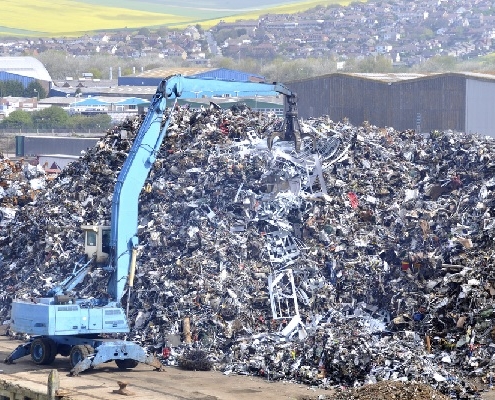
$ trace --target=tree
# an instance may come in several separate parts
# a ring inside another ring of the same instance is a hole
[[[78,67],[80,63],[79,60],[71,56],[66,52],[51,50],[49,50],[36,55],[35,55],[37,59],[41,62],[49,72],[50,76],[54,79],[64,79],[68,76],[77,76],[77,70],[84,70],[83,68],[79,69]]]
[[[220,44],[226,41],[227,39],[232,38],[236,38],[238,37],[237,30],[235,29],[225,28],[227,29],[222,29],[215,33],[214,36],[216,41]]]
[[[164,27],[160,27],[157,32],[158,35],[162,38],[167,38],[168,36],[168,28]]]
[[[418,70],[422,72],[440,72],[451,71],[455,70],[460,65],[457,61],[455,57],[449,56],[434,56],[421,65]]]
[[[230,69],[234,69],[238,66],[237,65],[232,58],[223,57],[219,57],[215,59],[214,62],[215,67],[220,68]]]
[[[88,130],[90,129],[98,131],[103,131],[109,128],[111,124],[111,117],[107,114],[98,114],[90,116],[75,114],[69,118],[69,123],[72,128],[77,129],[81,129]]]
[[[17,110],[10,113],[9,116],[2,121],[1,125],[8,128],[14,128],[33,127],[33,121],[30,113],[26,111],[21,110]]]
[[[8,96],[19,97],[24,97],[24,88],[21,82],[12,80],[7,80],[9,81],[1,81],[0,84],[0,88],[1,96],[4,97]]]
[[[153,62],[144,66],[144,70],[147,71],[159,68],[162,66],[158,61],[154,61],[156,62]]]
[[[354,58],[347,58],[349,59],[342,60],[340,60],[344,62],[343,72],[355,72],[357,68],[357,60]]]
[[[40,99],[46,98],[47,96],[47,92],[39,82],[40,81],[33,81],[28,84],[24,91],[24,96],[27,97],[37,97]]]
[[[69,124],[69,116],[65,110],[60,107],[53,106],[33,113],[33,121],[34,125],[40,128],[66,128]]]
[[[141,35],[146,36],[144,37],[149,37],[151,32],[150,32],[149,28],[145,27],[144,27],[140,29],[139,28],[138,34]]]
[[[127,76],[132,75],[133,71],[132,67],[129,66],[129,67],[122,68],[121,71],[122,76]]]
[[[433,39],[435,37],[435,33],[431,29],[427,28],[424,28],[419,36],[420,40],[425,41]]]
[[[202,52],[207,53],[209,52],[209,48],[207,40],[200,40],[199,42],[201,46],[201,50]]]
[[[367,73],[371,73],[375,72],[380,73],[391,72],[393,68],[391,60],[384,56],[380,55],[378,56],[367,57],[358,62],[356,68],[358,72]]]
[[[101,70],[95,67],[93,68],[88,69],[88,72],[93,74],[93,78],[96,79],[101,79],[103,78],[103,74]]]

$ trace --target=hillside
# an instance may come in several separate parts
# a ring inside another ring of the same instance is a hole
[[[79,36],[84,33],[105,30],[163,26],[179,28],[200,23],[204,27],[213,26],[221,20],[230,21],[256,18],[265,13],[291,13],[305,10],[319,5],[340,4],[349,4],[349,0],[319,0],[301,1],[279,0],[251,0],[248,7],[238,0],[223,1],[217,0],[204,1],[199,8],[192,0],[181,1],[175,0],[166,5],[157,0],[137,1],[125,0],[120,1],[114,0],[27,0],[21,3],[9,0],[2,2],[2,11],[0,15],[0,36],[47,37]]]

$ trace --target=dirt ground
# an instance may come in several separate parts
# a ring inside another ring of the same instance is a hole
[[[131,399],[198,400],[250,400],[254,399],[273,400],[309,400],[326,399],[333,391],[321,389],[313,389],[301,384],[278,382],[272,382],[256,377],[233,375],[228,376],[218,371],[187,371],[174,367],[166,367],[164,372],[155,372],[151,366],[141,365],[130,371],[120,371],[113,362],[82,373],[77,377],[68,376],[70,368],[67,357],[58,356],[51,366],[40,366],[33,364],[29,356],[19,359],[13,365],[0,364],[0,379],[46,394],[46,385],[50,371],[54,369],[58,370],[60,381],[60,388],[67,392],[70,397],[77,400],[118,399],[122,396],[113,392],[119,389],[119,381],[128,382],[127,388],[132,394]],[[2,362],[19,343],[4,336],[0,336],[0,358]]]
[[[0,380],[27,388],[40,393],[45,393],[49,373],[53,368],[58,371],[60,379],[60,388],[72,399],[82,400],[109,399],[118,399],[123,397],[114,391],[119,390],[119,381],[127,382],[127,389],[130,393],[130,398],[138,400],[162,399],[167,400],[248,400],[258,399],[271,400],[331,400],[336,391],[313,388],[300,384],[279,381],[273,382],[257,377],[234,375],[225,375],[218,371],[187,371],[174,367],[166,367],[163,372],[154,371],[152,367],[140,364],[134,370],[122,371],[112,362],[82,373],[77,377],[70,377],[68,358],[59,356],[51,366],[36,366],[28,356],[18,360],[12,365],[0,364]],[[16,346],[23,343],[0,335],[0,360],[4,360]],[[481,396],[483,400],[495,400],[495,390],[480,382],[479,388],[484,389]],[[373,392],[370,387],[369,395]]]

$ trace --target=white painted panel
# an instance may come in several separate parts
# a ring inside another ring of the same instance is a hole
[[[466,79],[466,119],[465,121],[466,133],[478,134],[495,137],[495,83],[484,81],[470,79]]]

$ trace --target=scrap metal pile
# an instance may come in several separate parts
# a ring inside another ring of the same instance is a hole
[[[9,210],[18,205],[23,205],[30,202],[35,198],[37,191],[41,189],[45,186],[46,180],[44,169],[38,165],[32,165],[27,159],[9,160],[0,155],[0,204],[3,211],[10,215]]]
[[[349,387],[389,380],[417,380],[449,394],[454,388],[465,396],[475,393],[467,378],[487,379],[495,360],[494,307],[495,273],[491,267],[494,249],[495,141],[489,138],[450,132],[433,132],[427,135],[377,128],[366,123],[358,127],[324,117],[302,121],[302,129],[316,139],[304,138],[301,152],[295,153],[293,143],[280,141],[268,150],[265,138],[280,129],[281,119],[271,114],[256,113],[244,107],[227,110],[209,107],[199,110],[179,108],[141,196],[139,230],[140,246],[139,265],[130,301],[131,339],[168,351],[163,363],[176,366],[181,355],[191,347],[205,352],[214,368],[230,373],[259,375],[271,379],[287,379],[325,387]],[[10,298],[42,295],[72,272],[74,258],[84,252],[80,224],[109,222],[114,182],[141,122],[139,117],[112,129],[102,140],[37,193],[35,201],[18,208],[14,221],[1,229],[2,254],[0,315],[8,322]],[[99,297],[106,289],[106,273],[95,268],[76,289],[79,297]],[[171,340],[180,336],[181,344]]]
[[[450,397],[440,394],[427,385],[415,382],[397,382],[383,381],[373,385],[368,385],[353,389],[342,391],[331,399],[336,400],[409,400],[413,399],[422,400],[448,400]]]

